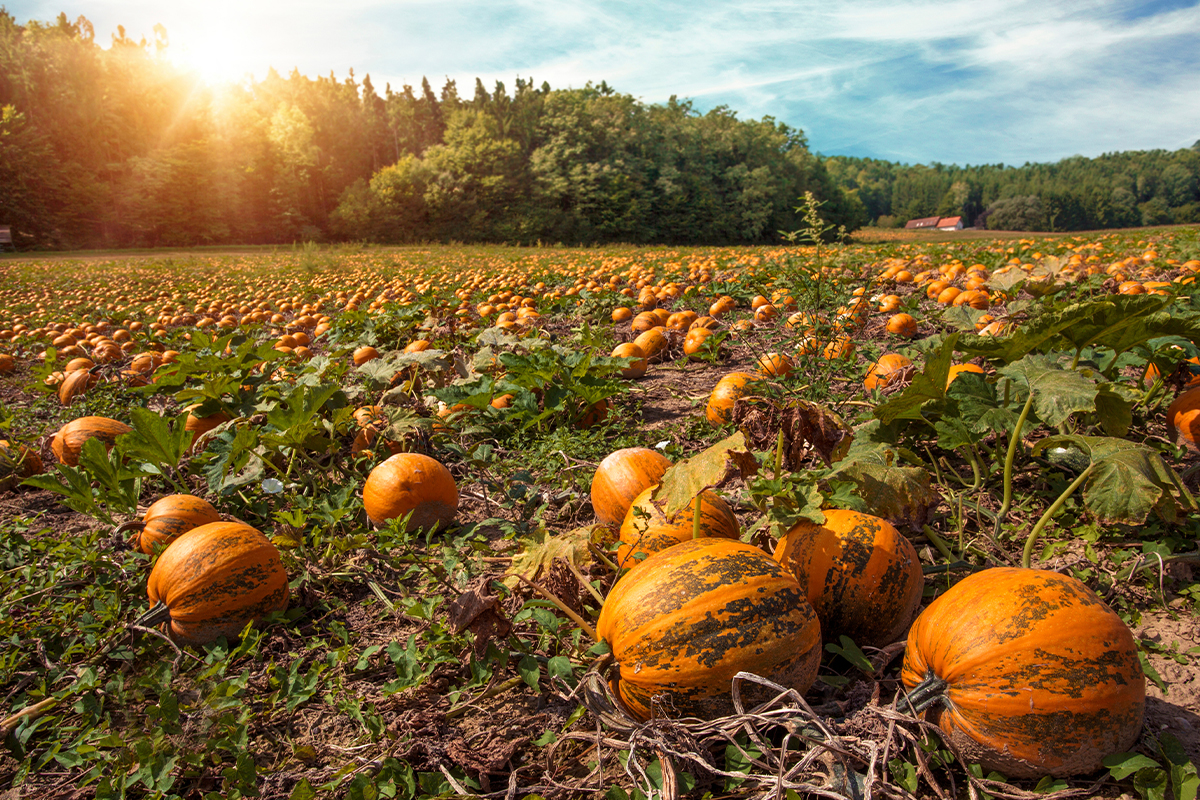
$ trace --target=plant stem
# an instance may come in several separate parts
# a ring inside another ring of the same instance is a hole
[[[928,525],[924,525],[922,529],[925,535],[939,552],[952,563],[959,560],[952,552],[944,540]]]
[[[1022,430],[1032,407],[1033,399],[1032,387],[1030,387],[1029,396],[1016,422],[1012,432],[1006,456],[1004,468],[1003,499],[1001,508],[997,515],[993,536],[998,538],[1002,524],[1012,504],[1012,487],[1013,465]]]
[[[693,525],[692,538],[695,539],[701,538],[701,494],[696,495],[693,502]]]
[[[1033,548],[1039,536],[1046,525],[1053,516],[1063,505],[1070,496],[1083,484],[1093,471],[1095,463],[1088,466],[1060,495],[1045,511],[1028,536],[1023,550],[1022,561],[1022,566],[1028,569],[1031,565]]]

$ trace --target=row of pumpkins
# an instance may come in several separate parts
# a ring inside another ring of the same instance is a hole
[[[734,674],[745,670],[804,694],[815,679],[823,643],[847,635],[860,646],[881,647],[908,635],[901,677],[907,692],[900,706],[931,718],[963,759],[1014,778],[1088,773],[1099,769],[1104,756],[1131,748],[1141,732],[1145,700],[1145,681],[1133,636],[1121,619],[1081,582],[1062,574],[1032,569],[994,568],[976,572],[948,589],[913,620],[922,599],[923,575],[915,547],[886,520],[852,511],[825,510],[825,523],[800,522],[779,539],[773,555],[740,541],[736,519],[724,501],[710,491],[700,495],[700,538],[694,538],[693,505],[668,521],[650,498],[671,463],[657,451],[635,448],[615,452],[601,463],[592,484],[592,503],[599,521],[620,527],[619,566],[633,566],[615,583],[602,608],[596,632],[611,648],[616,664],[611,686],[627,712],[637,718],[725,715],[733,711],[730,689]],[[748,706],[770,699],[772,693],[743,684]]]
[[[669,520],[651,496],[671,463],[658,451],[635,447],[613,453],[599,465],[590,495],[598,521],[620,529],[617,565],[629,568],[612,588],[601,611],[596,631],[614,653],[613,691],[634,718],[723,715],[733,711],[729,685],[735,673],[746,670],[803,693],[814,682],[824,642],[846,635],[863,647],[880,647],[909,634],[901,676],[913,711],[926,711],[964,758],[1013,777],[1077,774],[1097,770],[1103,756],[1132,747],[1141,730],[1145,685],[1135,643],[1126,625],[1083,584],[1065,575],[1036,570],[990,569],[975,573],[948,590],[913,621],[922,597],[923,575],[915,547],[886,520],[850,511],[827,510],[824,524],[801,522],[779,540],[772,555],[740,541],[740,527],[729,505],[711,490],[700,494],[698,524],[691,505]],[[175,494],[153,504],[143,518],[136,546],[148,553],[160,551],[146,586],[152,608],[137,621],[146,626],[166,623],[177,642],[196,645],[238,634],[246,624],[288,606],[288,581],[277,549],[261,532],[241,523],[221,521],[216,509],[200,498]],[[435,528],[452,522],[458,507],[458,488],[446,467],[428,456],[400,452],[374,467],[363,488],[364,507],[373,524],[408,515],[410,528]],[[77,452],[86,433],[110,442],[126,428],[117,421],[105,428],[92,417],[64,426],[51,443],[57,458]],[[748,703],[769,699],[762,689],[749,689]]]

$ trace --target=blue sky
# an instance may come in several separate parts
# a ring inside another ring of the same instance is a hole
[[[172,50],[223,75],[264,75],[268,67],[311,75],[370,75],[378,89],[428,79],[438,89],[450,77],[469,95],[477,76],[488,86],[520,76],[561,88],[602,81],[649,104],[689,97],[700,111],[726,104],[744,118],[772,117],[804,131],[813,151],[916,163],[1026,163],[1123,150],[1187,148],[1200,138],[1200,0],[1156,0],[1142,3],[1113,0],[964,0],[952,3],[911,0],[783,0],[631,2],[624,0],[339,0],[204,0],[87,0],[68,7],[60,0],[7,0],[7,9],[19,22],[85,15],[95,26],[97,42],[106,45],[120,23],[131,36],[151,39],[156,22],[166,26]]]

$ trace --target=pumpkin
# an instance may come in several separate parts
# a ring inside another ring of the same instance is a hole
[[[460,504],[456,482],[446,467],[431,457],[416,453],[399,453],[392,456],[376,466],[368,476],[363,489],[364,507],[369,518],[375,525],[381,525],[389,520],[413,513],[408,524],[409,529],[435,529],[452,521]]]
[[[43,472],[43,464],[38,453],[22,445],[11,444],[5,440],[0,440],[0,491],[6,491],[15,487],[23,480]]]
[[[735,540],[707,538],[681,542],[637,564],[612,588],[601,610],[596,632],[609,646],[616,662],[612,688],[630,714],[636,718],[726,715],[734,711],[730,693],[732,677],[739,671],[749,671],[803,693],[814,681],[821,653],[820,624],[800,585],[786,570],[760,549]],[[748,681],[742,688],[747,709],[775,695]]]
[[[143,526],[138,536],[136,547],[143,553],[153,554],[188,531],[199,526],[220,521],[220,516],[216,509],[204,499],[190,495],[177,494],[163,497],[151,505],[144,514],[142,520]]]
[[[1104,756],[1132,749],[1141,732],[1145,700],[1145,682],[1133,636],[1119,617],[1080,581],[1062,574],[1033,569],[993,568],[966,577],[929,605],[910,628],[901,676],[913,710],[924,710],[964,760],[1013,778],[1075,775],[1099,770]]]
[[[659,451],[643,447],[621,449],[609,454],[599,464],[591,482],[590,494],[594,513],[600,523],[616,527],[622,523],[634,499],[646,489],[655,486],[672,463]]]
[[[651,497],[658,484],[645,489],[633,499],[621,523],[616,563],[620,567],[632,566],[633,562],[654,554],[680,542],[692,539],[695,532],[694,504],[690,504],[669,518],[665,516],[663,509],[654,503]],[[736,539],[740,536],[740,526],[729,505],[719,496],[709,489],[700,494],[699,537],[714,537]]]
[[[117,437],[132,430],[129,426],[119,421],[99,416],[85,416],[72,421],[61,427],[53,436],[51,442],[51,449],[59,463],[69,466],[77,466],[80,453],[84,442],[91,438],[98,438],[103,442],[107,449],[111,449]]]
[[[76,398],[81,396],[99,381],[99,377],[84,369],[79,369],[67,372],[58,387],[57,394],[61,405],[70,405]]]
[[[683,351],[688,358],[694,360],[698,360],[701,356],[706,340],[713,334],[713,330],[706,327],[695,327],[688,330],[684,340]]]
[[[192,432],[193,437],[188,449],[189,454],[200,448],[206,435],[220,425],[230,421],[231,416],[222,410],[203,416],[196,416],[194,412],[199,408],[191,405],[188,409],[188,414],[184,424],[185,430]]]
[[[635,360],[619,371],[622,377],[634,379],[643,377],[648,369],[648,363],[644,352],[639,345],[632,342],[619,344],[610,355],[615,358],[631,358]]]
[[[706,417],[711,424],[715,426],[724,425],[731,421],[733,406],[738,399],[756,390],[755,382],[759,377],[745,372],[733,372],[721,378],[716,385],[710,395],[706,409]]]
[[[919,329],[916,319],[909,314],[905,313],[897,313],[890,317],[887,323],[886,328],[888,332],[898,336],[909,338],[915,337]]]
[[[984,369],[977,365],[969,363],[961,364],[951,365],[949,369],[946,385],[947,390],[960,373],[968,372],[978,374],[985,374]]]
[[[585,407],[576,418],[573,426],[578,429],[586,429],[602,423],[608,417],[609,404],[606,399],[602,399],[594,403]]]
[[[648,360],[653,361],[659,360],[660,354],[664,353],[668,345],[667,339],[660,326],[655,326],[637,336],[633,341],[643,352]]]
[[[793,363],[791,358],[783,354],[772,352],[760,357],[757,362],[758,369],[763,376],[770,377],[784,378],[793,370]]]
[[[261,532],[247,525],[230,522],[214,522],[194,528],[170,543],[159,557],[149,576],[146,592],[153,607],[137,621],[147,627],[169,621],[170,635],[176,642],[198,646],[215,640],[221,636],[236,637],[247,624],[272,612],[286,610],[288,602],[288,580],[277,549]]]
[[[914,546],[887,520],[854,511],[831,509],[825,511],[826,521],[820,524],[803,521],[792,527],[779,541],[773,556],[792,573],[804,588],[819,617],[825,640],[836,641],[844,634],[861,646],[881,647],[900,638],[907,629],[920,604],[924,582],[922,569]]]
[[[376,348],[369,346],[364,346],[356,349],[352,355],[352,360],[355,366],[360,366],[380,356]]]
[[[14,371],[16,367],[16,359],[10,354],[4,353],[0,353],[0,373],[6,373]]]
[[[903,355],[891,353],[882,355],[877,362],[871,365],[864,380],[864,387],[868,390],[886,387],[903,379],[912,372],[912,361]]]
[[[1197,441],[1197,436],[1200,432],[1200,386],[1188,390],[1177,396],[1167,409],[1166,416],[1166,423],[1170,439],[1174,443],[1178,443],[1182,439],[1183,443],[1194,449],[1200,445]]]

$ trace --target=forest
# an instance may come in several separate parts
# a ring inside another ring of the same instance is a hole
[[[741,119],[727,106],[701,113],[689,99],[649,105],[602,82],[558,90],[527,77],[461,92],[455,81],[377,88],[368,76],[310,78],[298,72],[212,87],[170,61],[166,31],[158,26],[155,41],[130,38],[122,27],[104,47],[87,18],[21,22],[0,7],[0,225],[11,225],[15,246],[21,250],[290,243],[299,241],[556,243],[769,244],[806,225],[796,206],[804,192],[813,192],[829,229],[899,225],[914,217],[963,215],[966,225],[1013,230],[1079,230],[1200,221],[1200,150],[1133,152],[1021,166],[910,165],[813,153],[803,131],[773,118]]]

